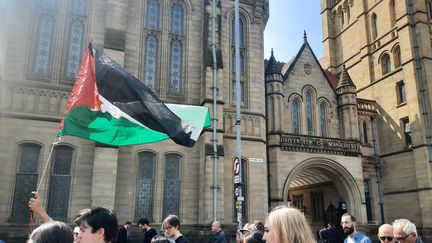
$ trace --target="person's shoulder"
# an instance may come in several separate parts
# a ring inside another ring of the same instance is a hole
[[[176,239],[176,243],[188,243],[188,241],[185,236],[182,235],[180,236]]]

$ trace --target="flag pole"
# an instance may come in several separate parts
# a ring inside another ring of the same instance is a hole
[[[45,166],[41,176],[41,178],[37,186],[36,191],[37,192],[39,192],[41,186],[47,170],[50,160],[53,150],[55,146],[56,145],[61,142],[61,137],[56,137],[53,143],[52,144],[47,160],[45,164]],[[58,138],[58,142],[57,140]]]
[[[234,22],[235,32],[235,72],[236,88],[235,86],[236,94],[236,156],[240,164],[239,167],[239,180],[234,182],[238,182],[235,189],[239,192],[238,193],[236,205],[237,211],[237,220],[238,224],[237,229],[237,236],[239,236],[240,231],[242,227],[242,199],[244,200],[242,188],[243,179],[242,176],[242,172],[241,135],[241,106],[240,108],[241,100],[241,96],[240,71],[240,40],[239,35],[240,31],[239,24],[239,0],[235,0],[235,16]]]

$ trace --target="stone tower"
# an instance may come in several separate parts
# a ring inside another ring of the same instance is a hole
[[[428,0],[424,1],[406,0],[370,1],[348,0],[321,0],[321,12],[323,32],[324,57],[327,63],[325,67],[334,74],[344,73],[344,67],[348,70],[356,87],[357,98],[377,101],[375,111],[377,115],[375,122],[379,147],[377,154],[381,162],[382,174],[384,218],[387,223],[396,218],[407,218],[415,222],[424,241],[432,241],[432,160],[432,149],[430,135],[432,124],[431,114],[432,66],[432,48],[431,43],[432,35],[429,30],[432,26],[432,2]]]
[[[338,95],[338,110],[340,121],[341,137],[345,139],[352,140],[359,140],[358,115],[357,104],[356,87],[352,81],[345,67],[343,67],[343,70],[340,76],[340,79],[336,91]]]
[[[280,63],[277,62],[274,56],[273,49],[270,58],[265,69],[266,95],[267,117],[267,133],[280,132],[282,129],[282,121],[284,110],[282,106],[283,104],[283,77],[281,73],[281,68]]]

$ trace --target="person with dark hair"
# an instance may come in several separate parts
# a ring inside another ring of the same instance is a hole
[[[112,242],[115,243],[127,243],[127,229],[131,226],[131,222],[130,221],[126,221],[123,226],[119,227],[118,231],[117,232],[116,239]]]
[[[345,234],[346,236],[347,234],[346,240],[345,238],[344,243],[351,243],[349,242],[358,243],[372,243],[371,239],[363,234],[357,231],[356,228],[356,218],[352,215],[348,213],[346,213],[342,215],[341,221],[341,225]]]
[[[243,243],[265,243],[265,241],[263,239],[263,233],[257,230],[249,234],[243,239]]]
[[[56,221],[50,221],[41,225],[33,231],[29,238],[28,243],[73,243],[74,237],[71,228],[62,222]]]
[[[180,233],[180,222],[179,218],[175,215],[168,215],[163,222],[162,226],[162,230],[163,230],[165,236],[174,239],[176,243],[188,243],[187,239]]]
[[[116,234],[117,228],[117,219],[114,213],[110,210],[106,208],[101,207],[97,207],[86,213],[80,217],[81,222],[80,227],[80,232],[79,237],[82,243],[106,243],[111,242],[114,238]]]
[[[262,233],[263,235],[264,233],[264,227],[265,227],[263,222],[259,220],[254,220],[253,224],[254,224],[256,231],[258,231]]]
[[[141,230],[144,232],[144,236],[143,243],[150,243],[152,240],[157,234],[156,230],[150,227],[149,222],[150,221],[146,218],[140,218],[137,223],[140,230]]]

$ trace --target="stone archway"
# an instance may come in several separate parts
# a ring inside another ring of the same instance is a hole
[[[348,211],[362,220],[362,194],[358,184],[351,173],[343,166],[339,163],[333,160],[325,158],[311,158],[306,160],[305,160],[293,168],[286,178],[283,189],[283,199],[285,204],[287,203],[290,187],[291,184],[301,175],[306,171],[320,172],[334,184],[338,193],[346,202]]]

